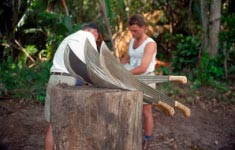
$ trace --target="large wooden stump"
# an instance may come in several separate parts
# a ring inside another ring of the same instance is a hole
[[[60,150],[141,150],[142,142],[142,109],[143,93],[138,91],[128,91],[117,89],[109,89],[89,87],[56,87],[52,89],[51,104],[51,119],[55,144],[55,149]]]

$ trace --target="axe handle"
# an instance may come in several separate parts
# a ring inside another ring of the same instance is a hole
[[[159,108],[164,111],[167,115],[172,116],[173,116],[175,112],[174,108],[169,105],[168,104],[161,101],[157,101],[159,102],[157,104],[153,104],[153,106],[155,106]]]
[[[170,74],[169,79],[169,81],[177,81],[183,83],[181,84],[186,84],[187,82],[187,77],[185,76],[171,76]]]
[[[183,115],[186,117],[190,117],[191,113],[191,111],[188,107],[177,101],[175,101],[175,108],[176,108],[183,112]]]

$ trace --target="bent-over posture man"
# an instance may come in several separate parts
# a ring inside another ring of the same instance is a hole
[[[84,26],[83,30],[80,30],[66,37],[59,46],[54,56],[53,61],[53,65],[50,69],[51,75],[49,79],[47,89],[45,103],[45,115],[46,119],[49,123],[48,128],[46,135],[45,142],[45,150],[53,150],[54,148],[54,144],[52,130],[53,126],[50,124],[50,107],[54,107],[50,105],[50,95],[52,87],[56,86],[59,83],[65,83],[72,86],[76,85],[78,83],[76,78],[70,75],[64,64],[64,53],[67,45],[69,45],[72,50],[79,58],[79,59],[85,63],[84,52],[84,48],[85,40],[88,39],[94,48],[97,50],[97,47],[96,42],[99,36],[97,26],[93,23],[91,23]]]
[[[151,75],[155,69],[155,62],[157,50],[157,45],[155,41],[153,39],[146,35],[145,30],[145,22],[142,16],[137,14],[130,17],[128,24],[129,22],[129,29],[132,34],[133,37],[130,42],[127,55],[126,55],[121,59],[121,63],[125,65],[123,66],[128,70],[134,75],[147,74]],[[143,147],[144,150],[148,150],[149,149],[149,145],[153,131],[154,126],[154,122],[152,112],[152,105],[150,104],[144,103],[142,113],[143,111],[143,126],[144,130]],[[155,86],[155,84],[150,86]]]

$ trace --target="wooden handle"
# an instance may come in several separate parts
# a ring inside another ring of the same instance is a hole
[[[190,117],[191,113],[191,110],[187,107],[181,103],[177,101],[175,101],[175,107],[183,112],[183,113],[185,117]]]
[[[167,115],[172,116],[173,116],[175,112],[174,108],[169,105],[168,104],[161,101],[160,101],[156,104],[152,104],[155,106],[159,108],[164,111]]]
[[[169,76],[169,81],[177,81],[183,83],[181,84],[186,84],[187,82],[187,77],[185,76]]]

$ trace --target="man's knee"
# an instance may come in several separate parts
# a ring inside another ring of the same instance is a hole
[[[144,104],[146,105],[143,105],[143,110],[142,110],[144,115],[151,115],[152,113],[152,105],[148,104]]]

